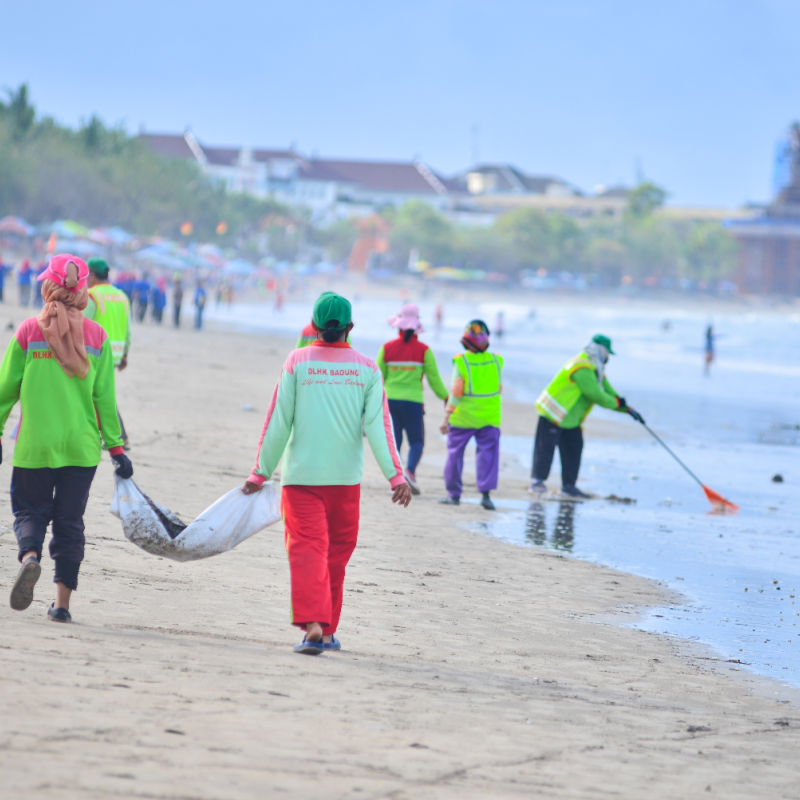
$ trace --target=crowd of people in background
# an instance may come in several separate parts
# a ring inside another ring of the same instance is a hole
[[[180,271],[168,276],[161,271],[140,270],[136,271],[126,269],[112,270],[113,274],[110,282],[127,296],[130,305],[131,319],[137,323],[151,322],[157,325],[163,325],[167,308],[171,301],[172,309],[171,321],[174,328],[181,328],[185,292],[188,286],[192,289],[193,327],[197,330],[202,330],[210,283],[213,289],[217,305],[232,305],[236,292],[233,281],[226,279],[209,281],[201,277],[186,279]],[[0,255],[0,302],[7,302],[6,283],[10,275],[16,272],[17,304],[23,307],[42,308],[43,302],[37,279],[47,269],[48,259],[34,261],[30,258],[23,258],[17,265],[4,263]]]

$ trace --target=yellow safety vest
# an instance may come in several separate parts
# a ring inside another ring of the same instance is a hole
[[[488,426],[501,427],[501,393],[503,358],[487,351],[482,353],[465,352],[454,357],[453,361],[464,381],[464,393],[450,417],[450,424],[455,427],[468,428],[480,428]]]
[[[108,335],[115,367],[119,364],[125,354],[125,350],[128,339],[128,330],[130,322],[130,309],[128,297],[123,291],[110,284],[99,284],[89,289],[89,293],[96,305],[96,312],[93,320],[102,326]]]

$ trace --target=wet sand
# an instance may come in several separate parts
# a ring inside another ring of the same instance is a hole
[[[541,550],[517,547],[460,527],[489,513],[470,503],[454,509],[439,506],[443,444],[435,433],[440,403],[429,396],[427,452],[418,473],[424,493],[406,510],[396,508],[370,454],[366,458],[360,542],[349,567],[340,632],[344,651],[310,659],[291,652],[298,636],[288,623],[288,573],[279,523],[227,553],[201,562],[176,563],[148,555],[125,540],[118,520],[108,512],[114,482],[107,455],[99,468],[86,516],[88,545],[70,626],[48,622],[52,567],[47,557],[33,606],[23,613],[0,607],[0,796],[63,798],[442,798],[533,797],[554,798],[797,797],[800,723],[797,694],[784,685],[760,679],[680,641],[617,626],[669,598],[658,584]],[[136,482],[156,499],[188,520],[248,475],[268,401],[289,341],[224,332],[136,326],[129,369],[119,377],[120,407],[132,440]],[[9,587],[17,568],[8,492],[2,491],[0,584]],[[526,499],[527,477],[505,456],[499,496]],[[531,407],[507,403],[505,431],[521,436],[530,430]],[[10,480],[13,413],[7,428],[2,480]],[[16,307],[0,305],[0,323],[22,321]],[[470,463],[466,464],[467,494],[474,493]]]

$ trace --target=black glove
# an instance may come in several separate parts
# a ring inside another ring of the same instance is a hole
[[[120,478],[127,479],[131,477],[133,473],[133,467],[131,462],[127,455],[120,453],[120,454],[112,456],[112,459],[115,463],[115,471]]]
[[[624,397],[618,396],[616,397],[617,403],[617,408],[623,411],[627,410],[627,404]]]
[[[646,424],[644,419],[634,408],[627,407],[626,410],[629,415],[636,421],[644,425]]]

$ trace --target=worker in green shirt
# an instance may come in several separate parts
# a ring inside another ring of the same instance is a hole
[[[35,585],[40,575],[42,552],[48,526],[53,522],[49,551],[55,565],[56,598],[47,614],[55,622],[71,622],[69,607],[84,554],[85,541],[83,516],[103,445],[110,453],[120,477],[129,479],[134,469],[123,451],[121,433],[116,412],[114,376],[110,342],[104,329],[80,313],[87,303],[87,264],[81,259],[70,254],[55,255],[39,277],[44,305],[40,315],[26,319],[11,338],[0,366],[0,436],[14,404],[20,403],[21,422],[13,457],[11,499],[20,568],[9,595],[12,609],[22,610],[31,605]]]
[[[89,271],[88,282],[88,301],[84,314],[99,324],[107,333],[111,348],[114,368],[121,371],[127,367],[131,338],[131,321],[130,302],[126,293],[109,282],[109,266],[103,258],[90,258],[87,263]],[[122,432],[124,449],[129,449],[129,441],[122,418],[117,409],[120,427]]]
[[[539,418],[534,442],[531,492],[540,493],[546,491],[545,482],[549,475],[556,447],[558,445],[562,471],[562,494],[578,499],[590,497],[576,486],[583,448],[582,423],[595,404],[614,410],[627,413],[639,422],[644,422],[640,415],[616,392],[605,376],[605,366],[610,355],[614,353],[610,338],[598,333],[581,352],[564,365],[540,395],[536,403]]]

